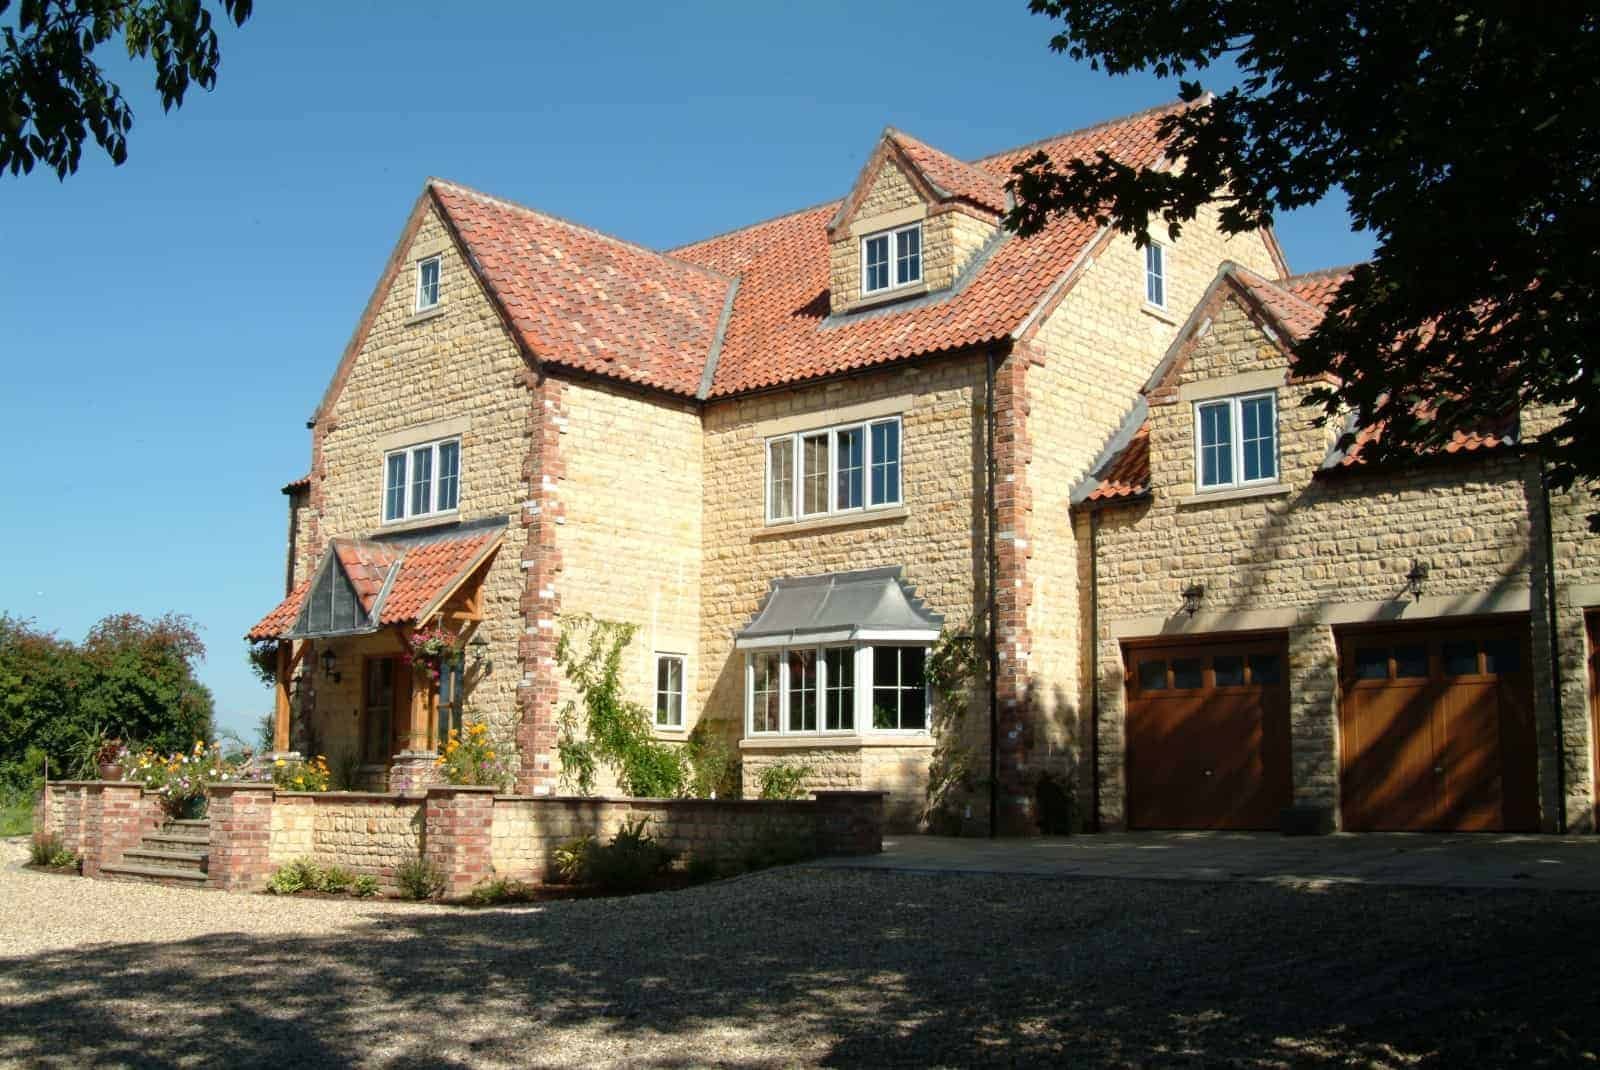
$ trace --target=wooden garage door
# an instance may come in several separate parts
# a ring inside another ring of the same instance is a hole
[[[1291,802],[1286,641],[1281,637],[1244,641],[1216,641],[1130,646],[1125,651],[1128,684],[1127,752],[1128,822],[1134,828],[1257,829],[1278,828],[1281,810]]]
[[[1346,830],[1533,830],[1537,828],[1536,775],[1528,626],[1525,618],[1425,629],[1383,629],[1341,634],[1341,790],[1343,823]]]

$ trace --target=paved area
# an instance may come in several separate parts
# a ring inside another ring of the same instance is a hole
[[[1024,878],[1001,875],[788,868],[658,895],[476,911],[432,905],[268,898],[107,882],[25,871],[0,864],[0,1066],[454,1067],[1171,1066],[1590,1066],[1600,1059],[1600,1029],[1591,980],[1600,924],[1600,893],[1373,885]]]
[[[1362,884],[1437,887],[1600,891],[1600,836],[1568,837],[1480,834],[1378,834],[1290,837],[1269,833],[1172,833],[1168,832],[993,840],[923,836],[888,837],[883,855],[864,858],[824,860],[813,864],[830,868],[1150,880],[1241,881],[1295,884]]]

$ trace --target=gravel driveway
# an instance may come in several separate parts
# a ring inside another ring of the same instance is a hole
[[[487,911],[245,896],[108,883],[20,871],[14,844],[0,872],[0,1063],[27,1065],[138,1064],[320,1066],[709,1066],[1227,1063],[1237,1065],[1593,1062],[1600,1041],[1593,974],[1600,894],[1085,880],[786,869],[670,894]]]

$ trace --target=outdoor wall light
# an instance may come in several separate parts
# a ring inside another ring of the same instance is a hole
[[[1198,610],[1205,594],[1205,588],[1203,584],[1193,583],[1183,591],[1183,609],[1191,619]]]
[[[490,654],[490,644],[480,629],[468,643],[468,648],[471,654],[471,664],[474,668],[481,667],[483,674],[487,675],[492,671],[493,663]]]
[[[1429,576],[1429,568],[1427,564],[1421,563],[1414,559],[1408,572],[1405,577],[1407,590],[1412,597],[1414,601],[1420,601],[1424,584]]]
[[[334,652],[330,649],[325,649],[320,658],[324,675],[335,683],[341,682],[342,676],[340,672],[335,671],[336,658]]]

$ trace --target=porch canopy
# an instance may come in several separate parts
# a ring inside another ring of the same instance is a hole
[[[894,566],[811,576],[781,578],[771,581],[767,596],[749,623],[736,636],[737,649],[755,649],[825,643],[870,642],[933,642],[938,637],[945,618],[929,610],[902,578],[902,568]]]
[[[289,678],[310,644],[300,640],[326,640],[371,634],[392,626],[403,631],[437,618],[460,625],[482,620],[482,586],[489,564],[504,538],[504,519],[490,524],[458,527],[447,532],[373,539],[332,538],[316,570],[246,634],[251,641],[278,640],[277,693],[275,748],[281,751],[288,748]],[[424,707],[437,696],[416,696]]]

